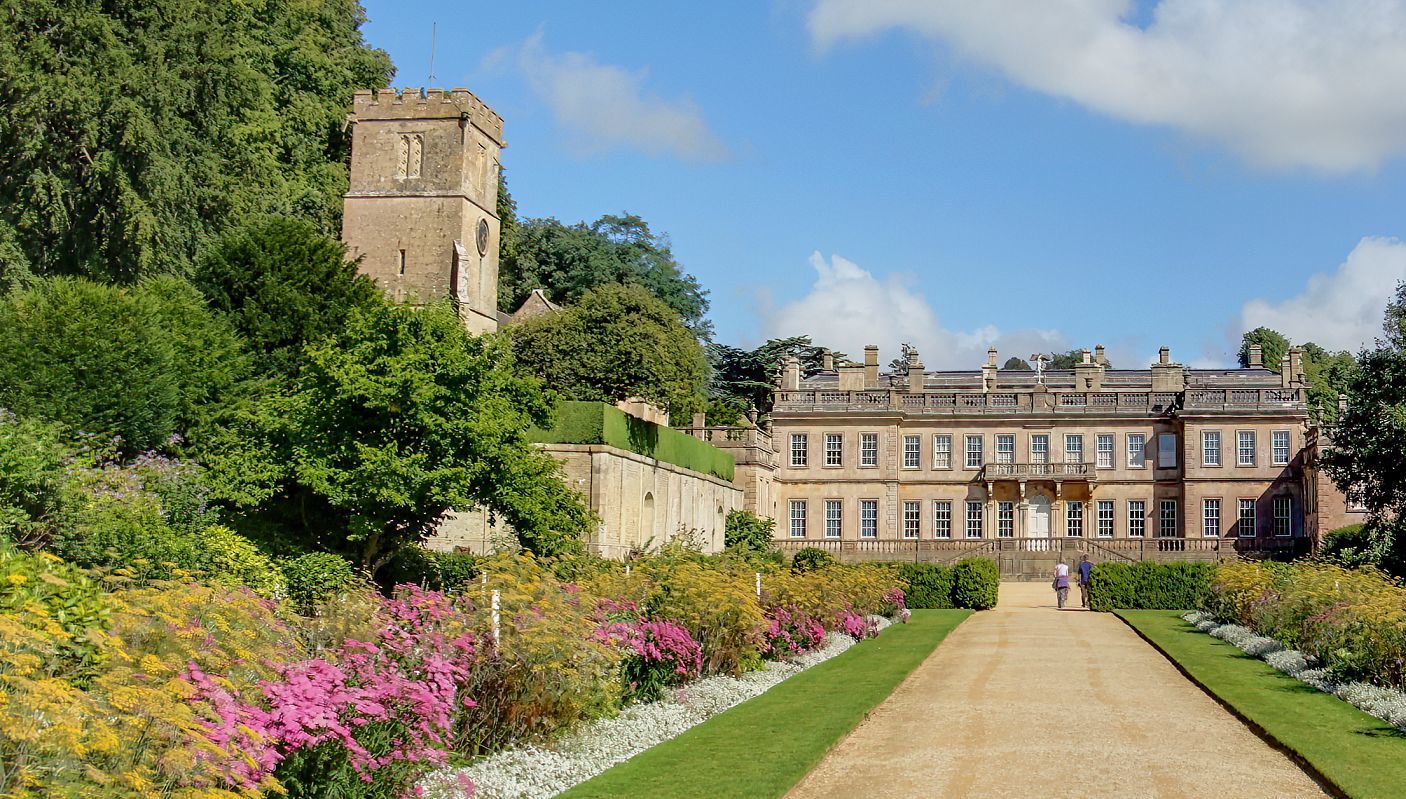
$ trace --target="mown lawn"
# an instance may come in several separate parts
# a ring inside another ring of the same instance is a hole
[[[1218,698],[1265,731],[1352,799],[1398,799],[1406,795],[1406,734],[1328,694],[1322,693],[1280,672],[1231,645],[1200,632],[1179,617],[1181,611],[1120,611],[1116,612]]]
[[[634,797],[657,799],[763,799],[782,796],[819,762],[831,748],[896,688],[971,611],[961,610],[917,610],[907,625],[892,625],[879,636],[784,681],[767,692],[709,720],[562,794],[562,799],[599,799]]]

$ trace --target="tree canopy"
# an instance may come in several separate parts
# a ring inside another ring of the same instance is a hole
[[[601,216],[596,222],[567,225],[553,219],[532,219],[518,222],[514,213],[502,236],[499,275],[499,309],[514,311],[534,289],[541,288],[552,301],[568,305],[579,303],[589,291],[602,286],[616,284],[641,286],[672,309],[701,341],[711,339],[711,324],[704,318],[709,306],[707,294],[695,277],[684,271],[673,255],[667,237],[652,232],[643,218],[633,214]],[[500,213],[513,207],[504,187],[500,191]]]
[[[1001,366],[1001,370],[1022,371],[1031,371],[1033,367],[1026,361],[1018,357],[1012,356]]]
[[[381,301],[381,292],[371,279],[357,272],[357,265],[346,260],[344,245],[305,220],[274,217],[257,219],[226,231],[201,258],[195,280],[211,306],[232,322],[255,352],[261,353],[257,364],[265,374],[296,375],[305,356],[305,347],[340,332],[351,310]]]
[[[1259,344],[1262,354],[1262,364],[1267,368],[1277,373],[1280,371],[1282,358],[1287,354],[1291,347],[1289,340],[1277,331],[1262,326],[1244,333],[1238,355],[1239,365],[1243,368],[1248,368],[1250,364],[1250,346]]]
[[[789,356],[797,357],[800,362],[802,374],[808,376],[822,369],[825,348],[813,344],[810,336],[793,336],[788,338],[772,339],[751,350],[715,343],[709,345],[707,352],[713,369],[708,392],[713,399],[725,401],[739,413],[755,406],[761,413],[769,413],[772,407],[775,379],[783,359]],[[842,353],[831,353],[836,364],[845,362],[846,356]]]
[[[1301,345],[1304,373],[1308,388],[1308,404],[1311,417],[1317,423],[1331,423],[1338,417],[1339,395],[1346,390],[1357,367],[1357,363],[1352,354],[1346,351],[1331,351],[1311,342]],[[1260,327],[1244,334],[1238,356],[1241,368],[1249,366],[1249,347],[1255,344],[1261,346],[1263,366],[1276,374],[1282,371],[1282,359],[1294,346],[1285,335],[1266,327]]]
[[[586,291],[577,303],[556,313],[539,316],[509,330],[518,368],[525,374],[536,376],[566,398],[613,402],[637,396],[667,409],[680,420],[702,407],[708,367],[701,346],[672,309],[641,286],[608,284]]]
[[[67,426],[71,432],[120,437],[123,450],[134,452],[163,446],[175,435],[200,435],[249,374],[249,362],[236,331],[208,310],[199,294],[185,280],[155,277],[130,288],[113,287],[77,278],[51,278],[0,299],[0,405],[22,416],[51,420]]]
[[[130,283],[154,274],[186,273],[202,246],[227,225],[255,212],[303,216],[328,233],[336,231],[347,184],[345,117],[355,88],[383,87],[393,71],[387,54],[366,45],[360,31],[365,14],[357,0],[264,0],[239,3],[162,0],[123,4],[34,0],[0,18],[0,192],[0,286],[28,275],[86,275],[100,280]]]

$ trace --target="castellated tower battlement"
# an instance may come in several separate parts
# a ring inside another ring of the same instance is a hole
[[[497,330],[497,282],[500,226],[496,210],[500,151],[504,147],[501,118],[467,89],[358,90],[354,99],[350,183],[344,206],[343,237],[351,257],[360,259],[360,268],[397,301],[423,303],[452,296],[467,329],[477,334]]]

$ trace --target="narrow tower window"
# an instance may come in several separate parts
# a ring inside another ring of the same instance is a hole
[[[406,249],[399,249],[397,258],[398,260],[398,274],[403,276],[406,272]]]

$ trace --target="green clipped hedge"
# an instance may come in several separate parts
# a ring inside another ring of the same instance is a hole
[[[558,405],[555,424],[549,429],[534,428],[527,433],[530,441],[546,444],[605,444],[671,464],[731,481],[733,477],[735,464],[732,455],[688,434],[630,416],[619,409],[601,402],[579,401],[563,401]]]
[[[1215,571],[1215,563],[1179,562],[1161,563],[1150,561],[1134,563],[1107,562],[1095,565],[1090,577],[1091,604],[1092,610],[1137,609],[1186,610],[1198,608],[1208,596],[1210,583]]]
[[[985,558],[966,558],[951,566],[931,563],[902,563],[897,566],[899,575],[907,585],[905,596],[907,607],[915,609],[934,609],[967,608],[981,610],[994,607],[998,598],[999,572],[996,562]]]

